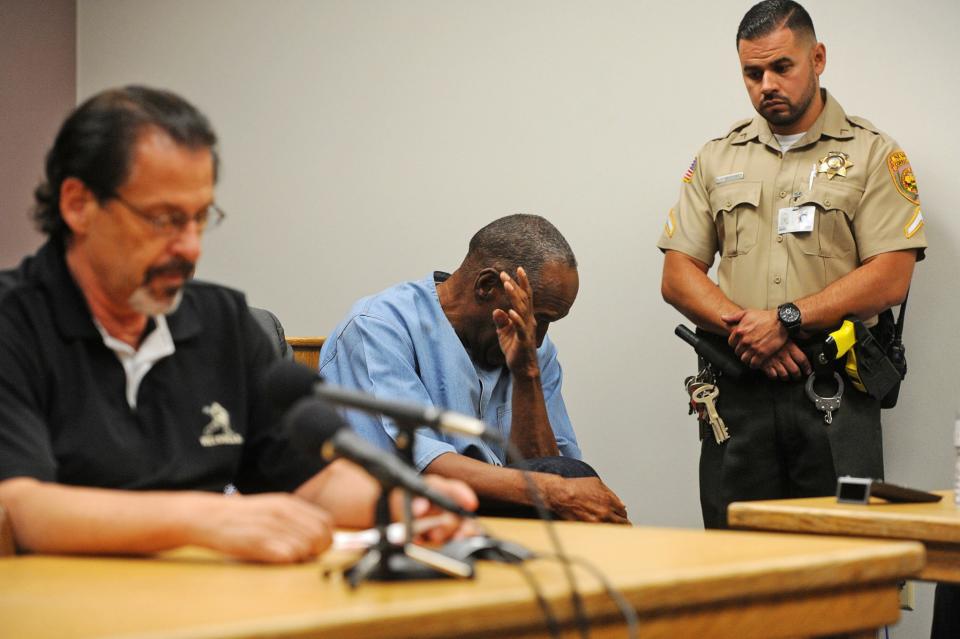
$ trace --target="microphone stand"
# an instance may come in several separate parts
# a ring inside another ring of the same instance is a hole
[[[345,574],[352,589],[364,581],[399,581],[450,577],[471,578],[474,574],[472,565],[412,543],[413,531],[412,496],[408,490],[403,490],[404,543],[393,543],[388,539],[387,530],[390,523],[389,493],[394,486],[384,484],[375,507],[375,527],[379,533],[378,540]],[[417,425],[409,422],[398,423],[399,432],[396,441],[397,454],[404,461],[413,467],[413,433]]]

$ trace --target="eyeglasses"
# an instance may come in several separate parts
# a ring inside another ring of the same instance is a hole
[[[192,215],[176,209],[170,209],[151,214],[145,212],[132,204],[115,192],[111,197],[124,205],[128,210],[150,223],[158,233],[167,236],[173,236],[183,231],[191,221],[195,222],[201,234],[208,228],[215,228],[221,224],[227,214],[214,203]]]

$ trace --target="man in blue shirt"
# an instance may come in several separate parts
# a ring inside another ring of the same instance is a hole
[[[549,509],[562,518],[627,523],[625,506],[583,461],[561,394],[562,374],[554,344],[545,336],[550,323],[566,317],[576,297],[579,284],[575,258],[566,240],[549,221],[534,215],[511,215],[488,224],[472,238],[466,258],[454,274],[436,273],[418,281],[403,283],[358,302],[325,343],[320,356],[320,373],[331,383],[356,388],[384,397],[428,404],[474,416],[496,428],[517,447],[533,477]],[[481,496],[481,512],[529,511],[530,499],[524,479],[516,468],[509,468],[503,448],[466,437],[420,430],[414,438],[414,460],[418,470],[464,480]],[[391,448],[398,429],[390,419],[356,413],[348,415],[351,424],[362,436],[385,448]]]

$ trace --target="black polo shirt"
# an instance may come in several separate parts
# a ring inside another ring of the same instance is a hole
[[[124,489],[191,489],[221,491],[230,483],[244,493],[294,489],[322,467],[320,460],[305,457],[290,447],[260,390],[260,376],[277,355],[248,311],[243,295],[228,288],[200,282],[187,283],[179,310],[166,318],[177,351],[155,363],[139,386],[136,409],[131,409],[125,397],[126,375],[115,353],[105,346],[80,291],[68,271],[61,246],[50,241],[20,267],[16,284],[0,295],[0,480],[21,476],[65,484]]]

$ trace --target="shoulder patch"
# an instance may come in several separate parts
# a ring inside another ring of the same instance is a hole
[[[900,150],[896,150],[889,155],[887,159],[887,165],[893,182],[899,193],[910,202],[919,206],[919,197],[917,183],[911,166],[904,151]]]
[[[878,134],[880,133],[880,130],[868,120],[864,118],[857,116],[852,116],[848,115],[846,118],[850,123],[860,128],[862,128]]]
[[[697,157],[695,157],[690,165],[683,175],[681,179],[682,183],[691,183],[697,164]]]
[[[912,238],[924,225],[924,219],[920,208],[918,205],[910,220],[904,228],[904,234],[907,239]]]
[[[674,214],[674,209],[671,208],[668,213],[667,221],[666,221],[664,230],[668,238],[672,238],[673,235],[676,229],[676,222]]]

